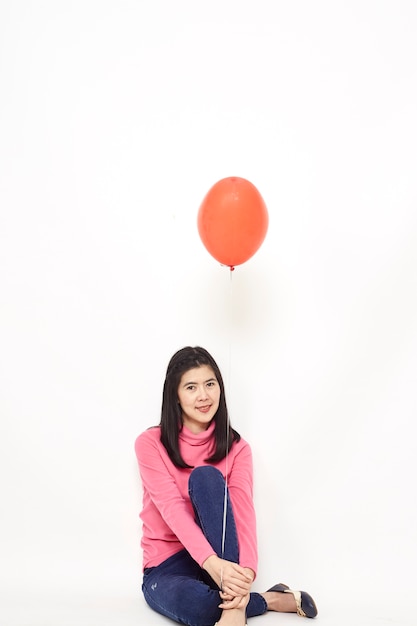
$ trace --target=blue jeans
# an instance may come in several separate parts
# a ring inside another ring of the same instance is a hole
[[[188,626],[211,626],[220,619],[222,612],[218,607],[221,601],[218,587],[207,573],[192,558],[188,552],[184,549],[170,557],[157,566],[145,569],[142,588],[145,599],[151,608],[175,621]],[[223,555],[222,551],[222,538],[225,490],[225,482],[220,471],[210,465],[194,468],[189,479],[189,495],[195,511],[196,521],[202,529],[204,534],[218,556],[233,562],[239,563],[239,553],[237,532],[229,495],[227,493],[227,521]],[[251,593],[246,610],[247,617],[261,615],[267,611],[266,600],[258,593]]]

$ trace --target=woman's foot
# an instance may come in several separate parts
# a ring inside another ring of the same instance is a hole
[[[283,612],[297,612],[297,608],[295,599],[293,595],[285,593],[272,591],[268,591],[261,594],[267,603],[268,610],[272,611]]]
[[[316,617],[318,612],[314,600],[307,592],[301,591],[293,591],[286,585],[280,583],[270,588],[262,595],[266,601],[268,610],[283,612],[295,612],[299,615],[305,617],[312,618]]]

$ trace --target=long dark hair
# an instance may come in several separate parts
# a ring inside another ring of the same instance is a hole
[[[228,416],[223,379],[219,367],[211,355],[203,347],[196,347],[185,347],[176,352],[169,362],[164,383],[160,426],[161,430],[161,441],[165,447],[172,462],[179,468],[191,468],[181,456],[179,448],[179,434],[182,429],[182,411],[178,399],[178,389],[182,376],[186,371],[206,365],[212,369],[220,387],[220,398],[218,410],[213,418],[215,422],[214,437],[214,452],[205,462],[215,463],[223,459],[230,450],[234,442],[239,441],[241,437],[238,432],[231,428]]]

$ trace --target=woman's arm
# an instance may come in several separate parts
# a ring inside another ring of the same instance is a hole
[[[181,494],[174,477],[177,469],[173,467],[168,455],[157,437],[150,431],[146,431],[136,439],[135,449],[142,481],[145,490],[165,523],[183,546],[200,565],[210,556],[214,554],[214,550],[195,521],[191,503],[186,501]],[[159,519],[154,519],[156,525]]]

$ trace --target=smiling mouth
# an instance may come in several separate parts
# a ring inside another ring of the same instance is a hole
[[[207,406],[197,407],[197,411],[198,410],[203,413],[207,413],[210,410],[211,406],[212,405],[205,405]]]

